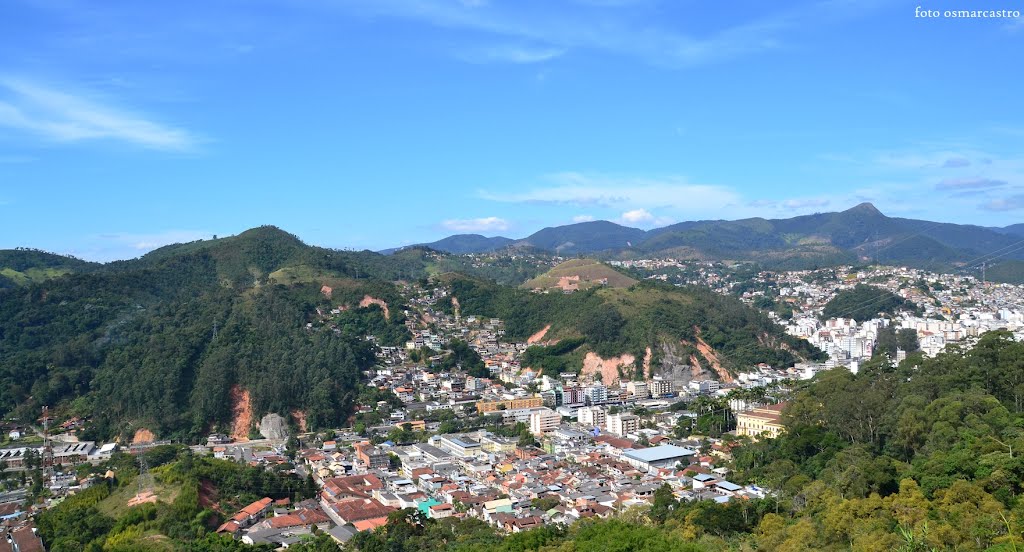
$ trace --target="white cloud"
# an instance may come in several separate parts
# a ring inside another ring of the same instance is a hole
[[[207,231],[187,230],[167,230],[155,233],[124,233],[106,234],[99,236],[103,240],[123,245],[140,252],[147,252],[170,244],[190,242],[210,238],[215,234]]]
[[[527,64],[544,62],[558,57],[567,52],[564,48],[540,47],[532,47],[508,45],[504,46],[495,46],[461,52],[459,56],[464,60],[475,63],[504,63]]]
[[[185,130],[164,125],[148,120],[142,116],[97,103],[91,100],[49,88],[24,80],[0,77],[0,125],[29,132],[58,142],[76,142],[85,140],[108,139],[126,142],[149,149],[172,151],[184,151],[193,148],[198,140]]]
[[[742,197],[733,190],[721,186],[693,184],[678,176],[652,177],[623,176],[566,172],[546,176],[542,179],[545,185],[536,186],[521,192],[505,192],[481,191],[479,195],[483,198],[497,202],[558,205],[570,205],[632,210],[637,209],[668,209],[697,216],[710,211],[721,211],[728,207],[743,204]]]
[[[1006,181],[984,178],[953,178],[949,179],[944,179],[936,185],[936,189],[942,190],[985,189],[999,187],[1007,185]]]
[[[504,231],[508,230],[510,226],[509,222],[504,219],[492,216],[488,217],[472,219],[451,219],[443,221],[441,225],[444,229],[460,232],[487,232]]]
[[[625,223],[630,224],[645,224],[653,221],[655,217],[645,209],[641,208],[623,212],[620,219]]]
[[[577,223],[590,222],[596,220],[596,219],[593,215],[583,214],[581,215],[577,215],[572,218],[573,223]]]

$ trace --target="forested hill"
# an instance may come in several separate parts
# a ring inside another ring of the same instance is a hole
[[[639,376],[642,362],[650,348],[649,363],[656,370],[686,363],[722,377],[763,361],[779,367],[788,366],[802,359],[818,359],[821,353],[805,341],[787,335],[765,315],[734,298],[720,295],[706,288],[682,288],[650,281],[641,282],[626,289],[596,288],[567,295],[560,293],[535,293],[521,289],[503,287],[467,277],[450,277],[451,296],[441,306],[454,312],[454,301],[458,302],[462,314],[490,316],[504,319],[509,338],[524,340],[546,328],[541,341],[558,341],[557,345],[531,347],[523,363],[550,373],[579,369],[586,353],[592,352],[604,358],[630,354],[635,360],[632,368]]]
[[[424,276],[422,260],[411,255],[386,257],[373,253],[335,251],[307,246],[291,235],[272,227],[262,227],[228,238],[168,246],[136,260],[113,263],[0,291],[0,413],[26,421],[35,420],[42,404],[59,408],[62,414],[93,417],[92,437],[109,438],[143,426],[161,437],[194,438],[214,429],[231,430],[233,399],[247,391],[254,419],[265,413],[301,411],[312,426],[340,425],[351,411],[361,370],[373,365],[373,353],[359,329],[370,325],[402,325],[400,315],[385,321],[379,308],[354,308],[352,330],[339,333],[309,331],[304,328],[318,306],[356,305],[366,294],[397,306],[402,300],[390,280]],[[333,288],[330,300],[320,291],[324,283]]]
[[[9,250],[0,250],[0,290],[22,286],[71,273],[91,271],[101,266],[97,263],[93,263],[72,257],[59,255],[37,250],[24,248]]]

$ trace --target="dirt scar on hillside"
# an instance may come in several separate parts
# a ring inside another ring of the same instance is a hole
[[[619,376],[618,371],[619,367],[632,365],[636,360],[635,356],[627,353],[619,356],[603,359],[594,352],[588,352],[584,359],[582,373],[584,375],[600,373],[602,383],[607,386],[619,381]]]
[[[544,328],[532,335],[527,339],[527,344],[532,345],[537,343],[541,341],[552,326],[549,324],[544,327]]]
[[[232,419],[233,419],[231,436],[235,441],[242,442],[247,442],[249,431],[252,426],[252,417],[253,415],[249,391],[241,388],[238,384],[230,389],[230,398],[232,406]]]
[[[366,308],[372,304],[380,306],[382,310],[386,320],[390,319],[389,313],[389,309],[387,303],[381,299],[375,298],[369,295],[365,295],[363,299],[360,301],[359,306],[361,308]]]

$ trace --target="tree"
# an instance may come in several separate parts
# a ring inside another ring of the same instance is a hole
[[[661,522],[665,521],[679,505],[678,501],[675,497],[671,487],[667,483],[662,485],[655,491],[650,513],[651,519]]]
[[[519,447],[524,448],[532,447],[537,445],[537,442],[534,436],[529,429],[522,429],[519,434],[518,445]]]

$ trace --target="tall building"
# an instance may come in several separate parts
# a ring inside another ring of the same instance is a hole
[[[592,405],[597,404],[602,404],[608,400],[608,390],[603,384],[597,383],[586,388],[586,397],[587,403]]]
[[[674,392],[672,381],[659,378],[656,378],[649,382],[649,388],[652,397],[660,397],[670,395]]]
[[[637,432],[640,426],[640,417],[633,414],[625,413],[617,413],[619,414],[608,415],[606,423],[608,432],[621,436]]]
[[[628,393],[637,398],[645,398],[649,397],[649,391],[647,382],[641,381],[631,381],[627,383],[626,389]]]
[[[591,427],[601,427],[606,423],[607,417],[607,413],[602,407],[594,406],[583,407],[578,410],[578,422],[583,425]]]
[[[562,390],[562,404],[565,405],[584,404],[584,390],[577,386],[565,386]]]
[[[561,415],[554,411],[548,408],[541,408],[533,411],[530,415],[530,429],[533,434],[540,435],[556,430],[559,426],[561,422]]]

